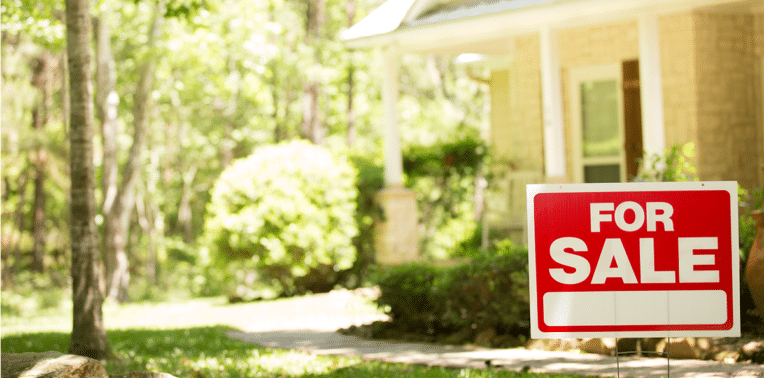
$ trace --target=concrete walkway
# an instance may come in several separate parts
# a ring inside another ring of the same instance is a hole
[[[288,315],[278,315],[273,305],[269,304],[270,315],[278,319],[273,328],[261,322],[251,329],[229,332],[229,337],[246,342],[268,347],[299,350],[318,355],[335,355],[360,357],[364,359],[432,366],[483,368],[489,366],[516,371],[526,371],[544,373],[563,373],[584,376],[616,376],[620,370],[620,377],[665,377],[669,368],[671,377],[764,377],[764,366],[748,364],[727,364],[711,361],[672,359],[668,367],[666,358],[621,357],[617,364],[616,357],[570,352],[556,352],[529,350],[520,348],[506,349],[492,349],[472,347],[391,341],[369,340],[337,333],[337,329],[359,324],[372,319],[380,319],[380,314],[365,314],[361,317],[356,310],[349,314],[343,323],[340,314],[333,313],[331,327],[325,322],[306,322],[306,314],[314,318],[321,318],[321,312],[333,308],[335,312],[338,305],[350,308],[348,304],[359,299],[354,292],[344,291],[311,296],[308,302],[322,304],[318,307],[306,306],[300,315],[290,320]],[[283,314],[294,314],[294,311],[284,311]]]

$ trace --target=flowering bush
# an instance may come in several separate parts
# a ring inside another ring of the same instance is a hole
[[[335,156],[327,150],[304,141],[294,141],[260,148],[248,157],[237,161],[224,171],[212,190],[206,225],[208,244],[218,262],[229,264],[228,270],[250,270],[252,266],[258,269],[257,276],[266,281],[278,281],[284,292],[301,291],[295,285],[296,280],[318,270],[326,274],[349,268],[357,256],[351,240],[358,232],[355,218],[357,189],[355,185],[356,171],[344,158]],[[233,261],[234,269],[230,265]]]

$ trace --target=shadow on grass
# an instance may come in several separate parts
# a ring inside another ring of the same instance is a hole
[[[239,377],[300,376],[307,373],[321,374],[354,363],[350,360],[306,355],[299,352],[268,349],[229,338],[224,334],[232,328],[223,326],[160,330],[142,329],[114,330],[106,332],[116,358],[106,361],[105,366],[108,372],[113,375],[123,374],[135,371],[153,371],[170,373],[178,377]],[[55,351],[66,353],[69,341],[69,333],[32,333],[2,337],[2,353],[14,353]]]
[[[317,356],[290,350],[264,348],[227,337],[226,332],[230,331],[231,327],[218,326],[194,328],[161,330],[140,329],[114,330],[106,332],[117,359],[106,361],[105,366],[109,374],[116,375],[137,371],[154,371],[170,373],[178,377],[309,377],[317,378],[374,377],[429,377],[436,378],[465,377],[464,373],[459,370],[440,368],[430,368],[401,364],[388,364],[351,358]],[[69,341],[69,333],[48,332],[3,336],[1,348],[3,353],[17,353],[54,351],[66,353]],[[532,374],[517,374],[506,371],[470,371],[469,377],[540,377]]]

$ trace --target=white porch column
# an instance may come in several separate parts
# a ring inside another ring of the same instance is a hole
[[[377,219],[375,223],[375,260],[377,264],[390,265],[414,261],[418,260],[418,212],[415,192],[403,187],[403,179],[402,156],[398,122],[399,66],[399,56],[396,45],[392,44],[384,47],[383,56],[382,90],[384,133],[384,160],[385,188],[377,194],[376,199],[384,214],[384,219]]]
[[[399,64],[399,57],[396,45],[392,44],[384,47],[384,52],[382,92],[384,131],[384,138],[385,182],[387,187],[402,186],[403,182],[402,169],[402,157],[400,141],[400,136],[398,124]]]
[[[565,138],[563,118],[562,93],[559,54],[559,45],[557,35],[557,31],[548,26],[541,29],[540,36],[541,82],[542,93],[545,169],[547,181],[554,182],[567,181],[565,153]]]
[[[658,18],[656,14],[641,14],[638,20],[639,46],[640,92],[643,129],[643,144],[645,152],[645,157],[655,154],[662,154],[665,148],[665,135],[664,112],[661,70],[660,49]]]

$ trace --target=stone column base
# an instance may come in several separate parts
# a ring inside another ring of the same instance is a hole
[[[382,209],[384,219],[378,219],[375,226],[375,260],[378,265],[395,265],[419,260],[418,242],[418,212],[415,191],[401,187],[388,187],[377,193],[376,200]]]

